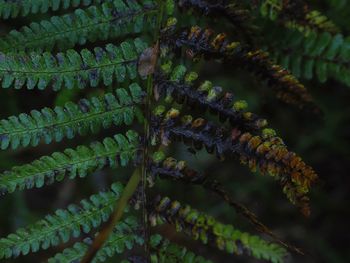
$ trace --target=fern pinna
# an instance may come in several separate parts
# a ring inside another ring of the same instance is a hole
[[[85,1],[47,0],[9,1],[1,0],[0,5],[0,16],[3,22],[10,25],[12,19],[36,20],[29,24],[7,30],[0,39],[0,82],[3,89],[62,93],[66,90],[77,90],[87,96],[74,102],[68,101],[62,106],[41,105],[40,109],[5,118],[0,121],[0,149],[14,151],[75,138],[105,137],[44,156],[25,164],[19,165],[0,173],[0,190],[3,195],[26,189],[39,188],[65,180],[86,177],[106,168],[131,167],[135,170],[125,185],[119,182],[113,184],[110,189],[83,200],[79,204],[60,209],[34,224],[22,228],[0,239],[0,259],[16,258],[54,247],[55,254],[47,262],[103,262],[117,254],[126,256],[124,262],[211,262],[209,253],[201,255],[161,235],[154,226],[166,224],[204,244],[227,253],[274,262],[284,262],[289,253],[304,253],[282,240],[260,221],[256,215],[243,205],[234,200],[233,194],[220,185],[220,178],[210,179],[204,171],[198,171],[172,157],[172,149],[183,142],[195,152],[204,149],[221,161],[228,159],[239,161],[255,173],[270,175],[279,183],[288,200],[306,216],[310,214],[309,191],[317,179],[316,172],[295,153],[287,148],[286,144],[268,124],[267,120],[248,110],[248,104],[234,95],[235,85],[222,87],[203,77],[199,69],[205,63],[223,63],[229,71],[240,68],[249,72],[266,93],[271,89],[287,108],[295,106],[308,114],[321,115],[321,111],[307,88],[297,78],[324,81],[332,77],[349,85],[349,41],[330,20],[301,1],[256,1],[250,5],[249,1],[171,0],[104,0]],[[235,222],[221,223],[207,212],[202,212],[164,196],[159,183],[160,179],[198,185],[218,195],[268,239],[239,230]],[[222,31],[211,30],[211,20],[222,25]],[[273,30],[265,30],[272,27],[282,28],[283,35],[279,35]],[[137,217],[134,209],[141,206],[142,216]],[[67,247],[58,253],[57,246],[62,244]],[[135,254],[141,246],[144,250],[142,256]],[[202,26],[193,26],[195,20]],[[34,19],[38,13],[42,20]]]

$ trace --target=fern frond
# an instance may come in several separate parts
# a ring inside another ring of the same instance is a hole
[[[245,9],[238,1],[218,0],[219,1],[196,0],[179,0],[178,5],[181,10],[186,11],[193,9],[207,16],[218,17],[224,17],[234,25],[234,26],[242,29],[243,28],[249,31],[250,27],[248,25],[250,24],[251,16],[249,10]]]
[[[258,231],[271,237],[275,241],[289,250],[297,253],[303,255],[303,252],[298,248],[283,241],[269,229],[266,225],[261,222],[255,214],[243,205],[235,201],[219,182],[215,179],[211,179],[203,173],[201,173],[189,167],[185,161],[178,161],[171,157],[166,158],[164,152],[156,152],[153,156],[149,169],[150,173],[154,178],[156,177],[174,180],[197,185],[200,185],[204,188],[216,194],[225,202],[235,209],[235,211],[245,217],[254,227]]]
[[[115,184],[111,186],[112,191],[100,193],[92,196],[88,199],[82,200],[80,205],[72,205],[68,206],[67,210],[58,210],[53,214],[48,216],[34,224],[24,228],[19,229],[14,233],[0,239],[0,259],[15,257],[21,255],[26,255],[30,252],[36,252],[42,249],[47,249],[52,246],[56,246],[67,241],[72,237],[78,237],[82,233],[89,233],[91,229],[97,227],[108,220],[116,201],[120,196],[124,187],[120,184]]]
[[[220,121],[224,122],[228,120],[232,125],[246,131],[254,132],[255,133],[267,127],[268,124],[266,120],[261,118],[255,114],[245,110],[248,105],[246,101],[240,100],[236,100],[233,94],[229,92],[224,92],[223,88],[214,85],[209,81],[204,81],[203,83],[199,84],[194,83],[198,76],[196,72],[188,72],[186,68],[182,65],[177,66],[173,69],[169,68],[169,65],[163,65],[163,72],[159,72],[155,77],[157,85],[157,90],[160,96],[166,97],[167,102],[174,100],[178,103],[187,105],[192,108],[198,108],[202,110],[206,110],[219,116]]]
[[[250,50],[244,45],[238,42],[229,42],[226,38],[226,34],[220,34],[214,37],[212,31],[208,29],[204,30],[197,26],[195,26],[190,29],[184,31],[177,35],[171,32],[164,34],[163,39],[169,46],[178,49],[184,47],[192,53],[191,57],[203,57],[206,59],[221,59],[225,62],[235,65],[239,65],[248,69],[259,77],[266,81],[272,87],[276,89],[278,98],[287,103],[295,105],[301,108],[306,108],[316,112],[320,111],[313,103],[313,99],[303,84],[302,84],[292,75],[286,70],[279,65],[275,65],[269,57],[269,54],[261,50]]]
[[[350,65],[349,61],[350,57],[350,37],[344,37],[342,34],[332,35],[327,32],[321,33],[312,32],[306,37],[297,31],[285,31],[282,38],[276,34],[271,34],[268,39],[274,37],[274,42],[269,42],[269,47],[271,52],[278,62],[282,64],[285,67],[291,70],[296,77],[302,77],[308,79],[313,79],[315,76],[322,83],[331,78],[350,86]]]
[[[255,236],[239,231],[231,225],[226,225],[217,221],[212,217],[197,211],[188,206],[184,206],[176,201],[171,201],[168,197],[162,198],[158,197],[154,202],[154,210],[150,215],[150,221],[154,226],[165,221],[171,224],[175,225],[176,229],[192,237],[193,239],[198,240],[206,244],[211,244],[215,246],[220,250],[224,250],[228,253],[235,254],[247,254],[259,259],[264,259],[273,262],[283,262],[286,255],[285,249],[276,244],[269,243],[257,236]]]
[[[54,55],[48,52],[42,54],[35,52],[28,55],[24,53],[10,53],[8,54],[0,53],[0,81],[2,81],[2,88],[11,88],[20,89],[25,86],[28,89],[32,89],[37,88],[41,90],[50,87],[57,91],[64,87],[70,89],[77,87],[81,89],[88,87],[97,87],[101,82],[107,86],[117,82],[120,83],[137,77],[137,65],[138,57],[146,47],[145,42],[138,38],[133,41],[128,41],[121,43],[118,47],[112,44],[108,44],[105,48],[94,48],[94,52],[84,49],[80,52],[72,50]]]
[[[22,190],[24,189],[39,188],[44,186],[44,184],[51,184],[57,181],[61,181],[68,176],[71,180],[77,176],[84,177],[93,172],[108,166],[109,167],[126,166],[131,160],[135,160],[139,147],[139,138],[135,131],[127,131],[126,136],[119,134],[114,136],[114,138],[108,138],[104,139],[103,143],[99,142],[90,143],[90,146],[80,146],[75,149],[67,149],[63,152],[58,152],[54,153],[50,156],[45,156],[29,164],[12,168],[11,170],[0,174],[0,191],[2,194],[7,193],[11,193],[18,189]]]
[[[154,140],[160,140],[162,144],[167,145],[173,140],[177,140],[182,141],[198,150],[204,147],[210,153],[214,153],[220,159],[231,156],[237,157],[243,164],[248,165],[250,169],[254,172],[258,169],[263,174],[268,174],[280,182],[284,192],[292,203],[300,207],[303,215],[309,215],[310,209],[308,204],[309,199],[306,195],[309,191],[311,184],[315,182],[318,177],[312,168],[304,163],[301,158],[294,153],[289,151],[283,142],[281,138],[275,136],[270,129],[265,129],[260,137],[259,135],[254,136],[248,132],[243,132],[236,128],[229,130],[217,126],[212,123],[200,118],[194,120],[191,116],[184,116],[181,118],[179,111],[172,109],[166,113],[164,109],[158,108],[152,121],[152,132]]]
[[[154,18],[157,13],[157,6],[154,0],[138,0],[134,1],[120,0],[112,0],[101,5],[92,6],[84,10],[78,8],[74,13],[61,16],[55,16],[48,20],[44,20],[38,23],[34,22],[18,30],[14,30],[0,39],[0,51],[5,53],[24,50],[45,51],[50,51],[56,48],[60,50],[65,50],[76,45],[83,45],[87,42],[94,42],[98,40],[109,40],[132,33],[139,33],[145,28],[154,24]]]
[[[105,0],[76,0],[72,1],[68,0],[34,0],[16,1],[0,0],[0,18],[6,19],[13,18],[20,16],[24,17],[30,14],[47,13],[49,10],[56,11],[60,9],[67,9],[71,7],[75,8],[76,7],[83,6],[81,7],[88,6],[94,4],[100,4],[107,1]],[[111,1],[113,0],[106,0]]]
[[[141,245],[145,242],[137,233],[140,226],[134,217],[128,217],[117,225],[102,248],[98,252],[92,261],[92,263],[96,263],[105,262],[108,258],[112,257],[116,254],[121,254],[127,250],[131,250],[136,244]],[[184,262],[211,263],[211,261],[207,260],[200,256],[198,256],[184,247],[175,244],[170,242],[159,235],[154,235],[150,237],[151,255],[151,262],[158,263],[173,263]],[[73,247],[65,249],[62,253],[57,254],[48,260],[48,263],[65,263],[78,262],[84,255],[88,249],[90,244],[93,241],[89,238],[87,238],[82,242],[75,243]],[[126,260],[125,262],[135,262]]]
[[[144,242],[143,238],[138,235],[137,232],[138,228],[140,227],[137,221],[134,217],[128,217],[117,224],[110,236],[91,262],[94,263],[105,262],[107,258],[111,257],[115,254],[122,254],[126,249],[130,250],[137,244],[142,245]],[[79,262],[84,255],[88,249],[92,241],[90,238],[87,238],[82,242],[75,243],[73,247],[65,249],[62,253],[57,253],[53,258],[48,259],[48,263],[66,263]]]
[[[143,94],[141,88],[136,84],[131,84],[128,90],[122,89],[116,89],[116,95],[109,93],[100,97],[94,97],[88,100],[84,99],[80,100],[77,104],[70,102],[66,103],[64,107],[57,106],[53,110],[49,108],[45,108],[39,111],[33,109],[30,114],[21,114],[18,116],[13,116],[6,119],[0,120],[0,148],[4,150],[10,147],[15,150],[19,147],[36,146],[43,140],[47,145],[53,141],[60,142],[64,138],[72,139],[77,135],[85,135],[89,133],[97,133],[103,127],[105,130],[113,125],[131,125],[136,116],[142,122],[142,112],[136,105],[141,103]]]
[[[150,237],[151,249],[151,263],[176,263],[180,262],[193,263],[211,263],[213,262],[202,257],[197,255],[191,251],[190,251],[185,247],[180,246],[174,243],[172,243],[168,240],[159,235],[154,235]]]
[[[320,12],[316,10],[312,10],[305,1],[299,0],[292,1],[274,0],[262,0],[260,6],[260,12],[264,18],[266,17],[272,20],[279,20],[287,27],[292,29],[296,29],[303,33],[303,34],[308,35],[312,32],[318,31],[321,32],[328,32],[332,34],[336,34],[340,32],[340,29],[331,21],[324,15]]]

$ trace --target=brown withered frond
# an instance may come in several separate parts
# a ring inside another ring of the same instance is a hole
[[[174,180],[197,185],[200,185],[206,189],[216,194],[227,203],[236,210],[236,212],[244,216],[254,226],[256,230],[269,236],[276,242],[277,242],[291,251],[301,254],[304,254],[301,250],[283,241],[274,234],[266,225],[259,221],[257,216],[245,206],[235,201],[217,180],[210,178],[204,174],[197,171],[189,167],[185,161],[178,161],[173,157],[166,158],[163,152],[158,152],[154,154],[154,158],[150,163],[150,172],[152,176],[161,178]]]
[[[181,10],[187,12],[191,9],[198,13],[202,15],[207,16],[214,18],[224,18],[239,31],[239,33],[243,34],[245,37],[250,38],[249,34],[250,36],[256,29],[252,22],[253,18],[250,11],[238,1],[222,0],[184,0],[178,0],[178,5]]]
[[[319,110],[314,104],[311,96],[303,84],[300,83],[290,72],[279,65],[273,63],[267,52],[260,50],[250,50],[249,47],[239,42],[232,42],[228,40],[225,34],[214,35],[213,31],[209,29],[203,29],[197,26],[195,26],[176,34],[172,33],[170,29],[164,33],[163,43],[178,49],[185,48],[187,53],[193,58],[216,59],[220,59],[224,62],[232,65],[241,66],[245,68],[267,82],[269,86],[274,88],[277,93],[277,97],[284,102],[298,106],[300,108],[310,110],[318,114]]]
[[[283,142],[281,138],[277,137],[268,129],[263,131],[263,134],[254,136],[248,132],[243,132],[237,128],[226,129],[215,125],[202,118],[194,119],[190,116],[185,116],[181,117],[179,111],[173,109],[165,113],[158,110],[157,116],[153,116],[152,123],[152,132],[154,138],[159,138],[164,145],[168,145],[172,141],[182,141],[198,150],[204,147],[208,153],[214,153],[220,160],[232,156],[236,158],[246,165],[253,171],[259,170],[262,174],[268,174],[280,182],[284,192],[292,203],[298,206],[306,217],[310,213],[309,202],[307,195],[312,183],[316,182],[317,176],[313,169],[304,163],[301,158],[294,153],[289,151]]]
[[[190,72],[185,75],[183,74],[179,76],[178,71],[185,72],[186,69],[182,66],[178,66],[172,71],[170,75],[160,72],[155,76],[157,87],[158,96],[165,97],[167,101],[175,100],[177,103],[186,105],[192,108],[197,108],[203,111],[207,111],[218,116],[220,121],[223,122],[229,121],[231,125],[240,128],[241,130],[248,131],[255,133],[259,132],[268,125],[267,120],[262,118],[255,114],[246,110],[248,105],[246,101],[236,99],[233,93],[224,91],[222,87],[213,85],[210,81],[205,81],[201,83],[196,83],[192,80],[197,77],[195,72]],[[176,79],[172,76],[177,75]]]

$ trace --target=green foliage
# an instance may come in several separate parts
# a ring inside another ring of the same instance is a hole
[[[290,151],[275,131],[267,127],[266,120],[247,110],[247,102],[236,97],[231,89],[214,85],[207,77],[203,80],[198,66],[207,64],[211,60],[227,65],[227,69],[243,68],[261,83],[275,90],[278,98],[303,110],[319,113],[310,92],[296,77],[312,79],[317,76],[321,83],[332,77],[350,85],[349,68],[350,42],[340,34],[335,34],[337,29],[323,14],[312,10],[302,1],[269,0],[245,5],[245,1],[171,0],[10,0],[0,0],[0,18],[6,19],[24,17],[33,18],[33,14],[48,14],[58,10],[64,15],[49,18],[5,33],[0,40],[0,80],[5,96],[11,96],[23,88],[33,93],[47,90],[48,97],[55,95],[58,106],[24,113],[0,121],[0,149],[5,150],[38,145],[42,142],[48,144],[87,135],[101,135],[101,141],[70,148],[13,168],[0,174],[0,193],[4,194],[26,189],[38,188],[68,179],[82,178],[105,168],[137,166],[125,189],[120,183],[112,184],[112,190],[95,195],[77,205],[71,205],[65,210],[61,209],[32,225],[19,229],[14,233],[0,239],[0,259],[13,258],[65,243],[84,234],[73,246],[50,258],[48,262],[77,262],[95,254],[92,262],[103,262],[138,245],[145,245],[150,249],[151,263],[171,262],[211,262],[182,246],[171,243],[159,235],[154,235],[148,240],[149,227],[167,222],[194,239],[232,255],[244,255],[277,263],[284,262],[288,245],[275,238],[276,244],[239,230],[230,224],[222,224],[211,216],[166,198],[156,198],[154,202],[146,202],[147,187],[154,184],[158,186],[159,177],[203,185],[204,189],[214,192],[245,216],[261,231],[275,237],[248,209],[235,203],[228,193],[219,189],[217,180],[209,187],[204,174],[186,166],[186,162],[164,157],[159,151],[152,159],[155,150],[181,142],[191,147],[194,152],[205,148],[208,153],[216,155],[220,161],[226,159],[236,160],[249,167],[251,171],[271,176],[278,181],[290,201],[298,206],[304,215],[310,214],[308,193],[317,176],[316,172],[295,153]],[[188,20],[203,25],[207,17],[218,22],[220,31],[227,24],[220,22],[222,17],[233,25],[235,41],[231,41],[231,27],[224,29],[230,34],[218,33],[208,28],[189,25]],[[144,209],[142,225],[133,216],[120,220],[127,203]],[[271,26],[278,23],[290,29],[283,38],[263,25],[268,19]],[[130,125],[128,133],[105,138],[102,132],[112,127],[122,131]],[[178,108],[184,106],[194,111],[192,115],[182,115]],[[76,103],[67,101],[83,93],[89,99],[81,99]],[[265,32],[258,37],[254,20]],[[271,51],[276,61],[262,49],[265,45]],[[218,76],[225,68],[219,68],[213,73]],[[185,66],[197,69],[189,72]],[[295,76],[284,68],[290,68]],[[142,257],[134,256],[140,260],[147,260]]]
[[[155,225],[165,222],[175,225],[177,231],[185,233],[193,238],[193,239],[198,240],[205,244],[211,244],[219,249],[227,252],[228,253],[242,255],[240,254],[246,253],[258,259],[262,259],[277,263],[278,262],[283,262],[286,255],[286,250],[278,245],[271,243],[269,243],[260,238],[238,230],[231,225],[223,224],[217,221],[212,217],[193,209],[189,205],[183,206],[177,201],[172,201],[166,197],[164,198],[160,198],[155,201],[155,207],[154,212],[150,215],[152,224]]]
[[[130,86],[128,90],[122,89],[116,89],[116,95],[109,93],[100,97],[94,97],[88,100],[84,98],[77,103],[67,102],[63,108],[58,106],[53,109],[45,108],[39,111],[33,110],[30,115],[26,114],[21,114],[17,117],[13,116],[0,121],[0,141],[1,149],[7,149],[10,145],[13,150],[20,146],[25,147],[30,145],[35,147],[43,140],[48,144],[53,141],[60,142],[64,138],[72,139],[77,135],[85,135],[89,133],[97,133],[102,127],[106,129],[114,125],[131,125],[136,115],[142,121],[142,117],[140,111],[136,105],[140,103],[142,98],[142,89],[135,83]]]
[[[126,219],[116,226],[107,241],[97,254],[91,263],[105,262],[108,258],[112,257],[116,254],[121,254],[127,250],[133,249],[136,244],[139,245],[145,244],[143,238],[136,234],[138,229],[140,226],[134,217],[127,217]],[[151,263],[175,263],[179,262],[196,263],[211,263],[211,261],[207,260],[200,256],[198,256],[184,247],[178,245],[170,242],[159,235],[154,235],[150,237],[151,255]],[[69,263],[78,261],[83,257],[91,242],[91,238],[87,238],[82,242],[75,243],[73,247],[65,249],[62,253],[58,253],[54,257],[49,259],[47,263]],[[128,263],[132,261],[124,261]]]
[[[48,0],[50,1],[44,0],[28,0],[24,1],[18,0],[11,1],[5,0],[0,0],[0,17],[4,19],[14,18],[18,16],[26,16],[30,14],[45,13],[49,11],[49,10],[56,11],[60,9],[67,9],[71,7],[86,6],[93,4],[101,4],[107,0]]]
[[[260,6],[260,12],[263,17],[266,17],[272,20],[279,20],[287,27],[292,29],[296,29],[301,32],[306,36],[313,32],[328,32],[334,34],[339,33],[339,28],[330,20],[324,15],[320,12],[316,10],[312,10],[305,1],[298,0],[291,2],[292,1],[274,0],[262,0]]]
[[[114,136],[114,138],[108,138],[104,139],[103,143],[99,142],[95,142],[89,146],[78,146],[75,150],[71,149],[67,149],[63,152],[58,152],[54,153],[50,156],[45,156],[26,165],[14,167],[9,171],[0,174],[0,191],[3,193],[11,193],[19,189],[41,188],[45,184],[51,184],[57,181],[61,181],[67,177],[73,179],[78,176],[85,177],[90,174],[105,167],[109,167],[114,168],[120,166],[127,166],[131,160],[135,159],[139,146],[139,139],[137,134],[130,130],[125,136],[120,134]]]
[[[152,252],[151,259],[151,263],[175,263],[179,262],[194,263],[211,263],[213,262],[202,257],[197,255],[191,251],[190,251],[185,247],[180,246],[167,240],[163,238],[159,235],[153,235],[150,240],[151,244]]]
[[[63,87],[70,89],[77,87],[81,89],[88,87],[97,87],[102,81],[104,85],[108,86],[114,83],[121,83],[137,77],[137,59],[141,52],[146,48],[146,44],[140,39],[136,39],[132,42],[122,42],[119,47],[109,43],[104,49],[98,47],[94,48],[94,53],[86,49],[79,52],[72,50],[54,55],[48,52],[42,53],[33,52],[28,55],[22,52],[18,53],[0,54],[0,80],[2,80],[2,88],[8,88],[12,87],[19,89],[25,86],[29,89],[34,89],[36,86],[40,91],[50,86],[55,90],[59,90]]]
[[[15,257],[21,255],[26,255],[31,252],[37,252],[41,249],[48,249],[49,247],[56,246],[63,242],[67,242],[70,238],[79,236],[83,233],[89,233],[92,229],[97,227],[108,220],[110,214],[112,213],[114,204],[119,197],[123,189],[122,184],[113,184],[110,192],[102,192],[92,196],[88,199],[81,201],[80,205],[72,205],[68,206],[67,210],[57,210],[53,215],[48,215],[43,219],[34,224],[27,227],[18,229],[15,233],[9,235],[5,238],[0,238],[0,259]]]
[[[276,20],[279,14],[283,7],[282,1],[278,0],[267,0],[262,2],[260,6],[260,11],[263,17],[267,17],[271,19],[272,20]]]
[[[0,38],[0,51],[5,52],[25,50],[46,51],[50,51],[55,48],[62,50],[74,47],[76,45],[83,45],[87,42],[95,42],[98,40],[114,39],[128,34],[141,32],[148,25],[152,25],[152,19],[156,14],[157,7],[152,0],[131,1],[121,0],[115,0],[103,4],[89,7],[85,10],[81,9],[77,9],[74,13],[61,16],[54,16],[49,20],[44,20],[39,23],[35,22],[18,30],[14,30],[4,37]]]
[[[115,254],[119,254],[123,253],[126,249],[130,250],[137,244],[142,245],[144,242],[143,238],[136,234],[137,230],[140,226],[139,225],[134,217],[128,217],[118,224],[110,235],[107,241],[104,245],[98,252],[94,259],[93,259],[92,263],[97,263],[106,261],[107,258],[111,257]],[[57,253],[54,257],[49,259],[47,263],[65,263],[78,262],[84,255],[88,249],[91,242],[91,238],[87,238],[82,242],[75,243],[73,247],[65,249],[62,253]]]
[[[332,35],[327,32],[319,33],[313,32],[306,37],[297,31],[288,31],[284,33],[283,38],[275,34],[270,35],[270,39],[275,39],[275,46],[270,48],[276,59],[280,63],[285,67],[291,70],[295,76],[307,79],[314,79],[315,77],[322,83],[331,78],[335,79],[349,86],[350,86],[350,69],[349,65],[350,51],[350,38],[340,34]],[[281,42],[276,42],[278,38]]]

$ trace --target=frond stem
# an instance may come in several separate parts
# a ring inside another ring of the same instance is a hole
[[[101,231],[96,237],[93,242],[90,248],[86,253],[81,262],[82,263],[90,263],[94,258],[96,254],[106,241],[110,234],[113,230],[117,223],[119,222],[123,215],[126,207],[130,199],[135,192],[141,180],[141,173],[140,168],[136,168],[133,174],[130,178],[120,198],[116,204],[115,208],[113,213]]]
[[[150,74],[147,79],[147,95],[145,109],[144,136],[144,147],[142,165],[141,172],[142,170],[141,182],[142,192],[141,190],[142,206],[142,218],[144,233],[145,247],[144,245],[147,260],[150,261],[151,257],[150,249],[150,228],[147,209],[148,203],[146,192],[147,184],[148,164],[149,157],[150,153],[150,123],[152,107],[153,85],[153,74]],[[160,32],[162,25],[163,18],[164,12],[164,0],[157,0],[158,5],[160,9],[157,18],[157,30],[155,30],[153,38],[155,43],[155,48],[157,52],[158,57],[159,52],[159,40]],[[157,56],[156,62],[157,64],[158,58]]]

